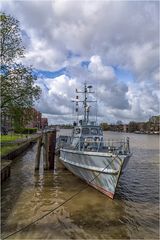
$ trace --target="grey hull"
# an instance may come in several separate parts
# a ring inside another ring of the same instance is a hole
[[[121,156],[114,155],[110,153],[94,152],[81,151],[77,151],[66,149],[62,148],[64,149],[60,149],[60,159],[64,166],[74,174],[82,179],[92,186],[106,195],[113,199],[120,174],[123,173],[123,172],[130,157],[130,155],[119,155]]]

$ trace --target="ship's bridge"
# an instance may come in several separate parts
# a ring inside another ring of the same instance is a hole
[[[103,132],[101,127],[100,126],[92,125],[86,125],[84,126],[77,126],[74,128],[72,142],[72,146],[75,146],[81,149],[82,149],[82,146],[86,148],[87,147],[88,149],[92,147],[92,149],[94,144],[94,148],[98,146],[103,140]]]
[[[87,136],[87,135],[91,137],[94,136],[103,136],[103,132],[101,127],[99,126],[88,125],[84,126],[79,126],[75,127],[73,133],[74,137],[78,137]]]

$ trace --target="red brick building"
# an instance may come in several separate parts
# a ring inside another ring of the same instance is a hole
[[[36,128],[40,129],[41,127],[41,116],[42,116],[41,112],[37,111],[36,109],[32,108],[30,112],[30,113],[32,116],[31,120],[26,125],[27,128]]]
[[[41,128],[44,129],[47,125],[48,127],[48,119],[46,118],[41,118]]]
[[[48,119],[46,118],[42,118],[42,113],[33,108],[28,108],[24,109],[24,112],[22,112],[20,117],[21,125],[26,127],[27,128],[33,128],[42,129],[48,126]],[[13,116],[12,116],[10,112],[7,113],[6,111],[1,113],[1,126],[6,128],[8,130],[13,130],[14,128],[14,121],[15,121]]]
[[[32,128],[43,129],[47,126],[48,126],[48,119],[46,118],[42,118],[42,113],[33,108],[32,109],[32,116],[33,116],[29,123],[28,123],[26,127]]]

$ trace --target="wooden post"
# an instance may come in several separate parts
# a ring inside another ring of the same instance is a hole
[[[48,154],[48,134],[46,131],[44,134],[44,138],[43,143],[44,141],[43,150],[43,160],[44,170],[48,170],[49,169]]]
[[[55,164],[54,163],[55,152],[56,142],[56,130],[52,131],[49,131],[44,133],[43,142],[43,162],[44,170],[54,169]]]
[[[49,169],[53,169],[54,171],[55,163],[54,165],[55,161],[54,162],[55,155],[56,139],[56,130],[52,131],[48,133],[48,144],[49,142],[48,146],[49,144],[48,149],[48,155],[49,165]]]
[[[35,170],[39,170],[40,162],[41,151],[42,141],[42,137],[43,136],[39,137],[37,144],[37,150],[35,162]]]

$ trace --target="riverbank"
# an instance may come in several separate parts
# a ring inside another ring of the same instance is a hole
[[[159,135],[160,133],[158,131],[152,132],[145,131],[147,132],[143,131],[136,131],[132,133],[139,134],[144,134],[155,135]]]
[[[2,158],[0,159],[5,160],[9,160],[7,159],[11,160],[15,159],[14,158],[18,156],[22,153],[30,146],[33,144],[32,140],[28,140],[30,141],[26,141],[25,143],[22,143],[18,145],[14,145],[10,148],[6,149],[9,151],[0,157]]]
[[[1,159],[7,159],[11,160],[13,159],[20,154],[27,148],[29,147],[29,145],[36,141],[40,134],[36,134],[32,135],[28,135],[30,136],[22,135],[13,135],[1,136]]]
[[[129,133],[133,134],[131,133],[136,134],[140,134],[153,135],[160,135],[160,132],[158,131],[153,132],[143,131],[136,131],[132,132],[126,131],[110,130],[102,130],[108,132],[122,133]]]
[[[28,137],[20,136],[3,136],[1,139],[1,180],[2,182],[6,180],[9,176],[10,177],[11,172],[11,168],[12,160],[23,153],[37,141],[37,138],[39,138],[40,134],[35,134]]]
[[[5,181],[10,175],[11,171],[11,165],[12,161],[7,161],[9,160],[5,161],[2,161],[1,164],[0,168],[1,170],[1,182]]]

